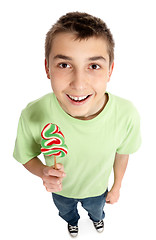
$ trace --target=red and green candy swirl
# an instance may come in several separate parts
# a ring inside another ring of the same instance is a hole
[[[60,129],[56,124],[48,123],[43,129],[41,133],[42,140],[41,141],[41,152],[46,156],[51,156],[53,155],[59,157],[63,157],[68,153],[68,149],[66,144],[65,143],[64,135],[63,134],[60,130]]]

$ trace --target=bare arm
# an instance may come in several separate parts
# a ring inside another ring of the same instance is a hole
[[[108,193],[106,198],[106,202],[112,204],[118,201],[120,195],[120,191],[122,180],[124,176],[127,167],[129,156],[129,155],[120,154],[116,153],[113,169],[114,169],[114,183],[111,189]]]
[[[43,177],[43,169],[47,166],[43,164],[38,157],[36,157],[32,159],[25,164],[23,166],[29,171],[33,174],[41,178]]]
[[[65,176],[65,174],[64,169],[62,164],[57,164],[57,170],[52,166],[53,167],[49,167],[43,164],[38,157],[36,157],[32,159],[25,164],[23,166],[30,172],[35,175],[39,177],[43,180],[43,184],[48,192],[57,192],[62,190],[62,181]]]

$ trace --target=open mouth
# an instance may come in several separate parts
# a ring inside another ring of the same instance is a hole
[[[76,96],[67,95],[69,99],[76,103],[78,103],[85,102],[91,95],[82,96],[78,97],[79,96],[74,97]]]

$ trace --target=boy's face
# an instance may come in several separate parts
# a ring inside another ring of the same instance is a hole
[[[85,120],[91,119],[97,115],[103,108],[106,103],[107,99],[105,94],[107,83],[110,79],[111,74],[113,69],[113,64],[109,67],[109,56],[107,52],[107,46],[104,40],[105,39],[92,37],[87,40],[75,40],[75,35],[71,33],[60,33],[56,35],[53,41],[51,51],[49,57],[49,67],[46,61],[45,62],[47,76],[51,81],[52,88],[57,99],[59,103],[63,110],[73,117]]]

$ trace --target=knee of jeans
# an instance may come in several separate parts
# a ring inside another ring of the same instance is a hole
[[[70,215],[72,211],[70,210],[65,209],[63,210],[59,210],[59,216],[63,216],[61,217],[65,216]]]
[[[64,202],[59,202],[55,200],[57,199],[54,199],[54,203],[57,208],[58,209],[60,214],[63,215],[65,215],[73,212],[77,212],[77,203],[69,203],[71,204]]]

